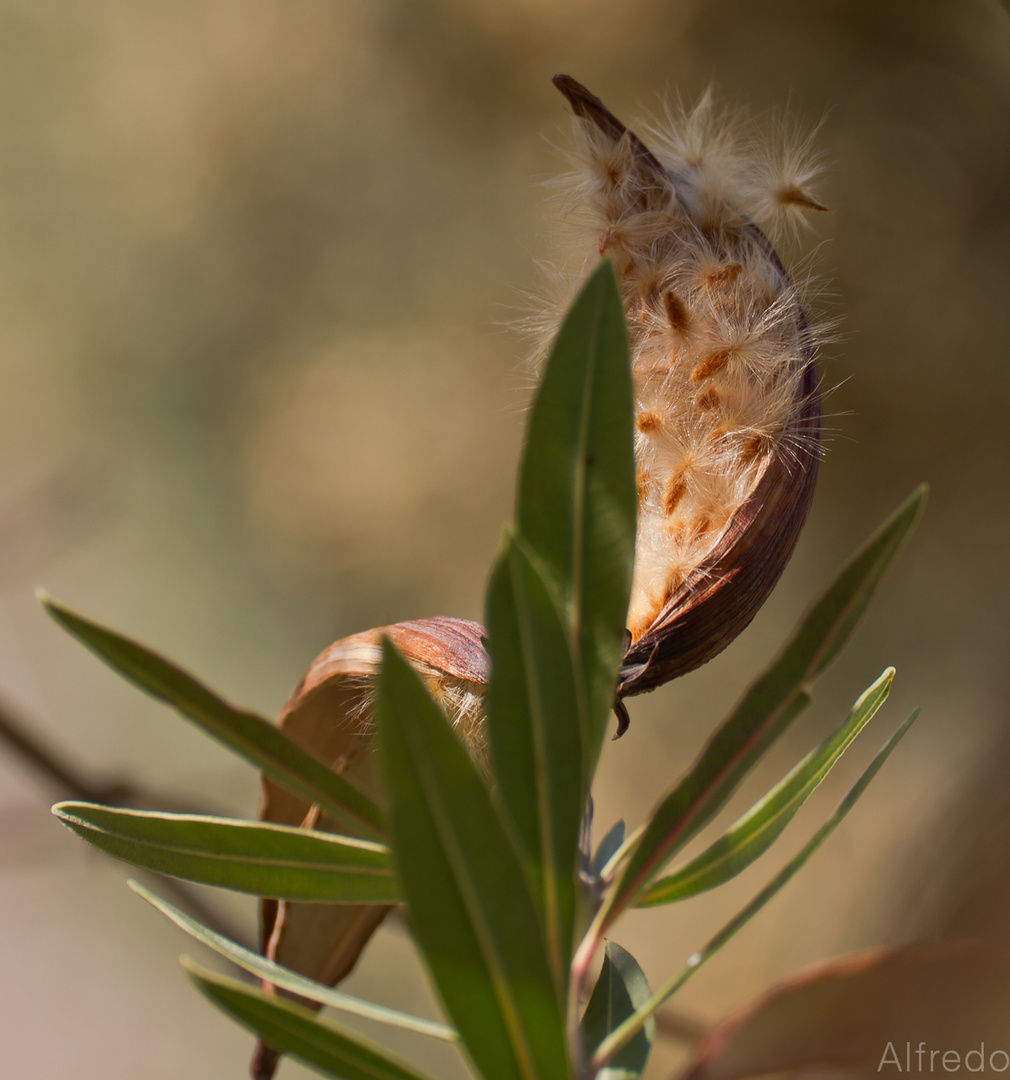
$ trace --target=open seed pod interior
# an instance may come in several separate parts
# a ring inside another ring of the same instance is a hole
[[[820,408],[813,336],[793,285],[768,239],[748,215],[747,208],[824,209],[793,177],[769,171],[765,163],[736,153],[731,131],[706,98],[653,153],[580,84],[564,75],[553,81],[570,102],[577,118],[575,191],[598,242],[590,258],[609,254],[617,268],[628,319],[634,377],[638,511],[634,584],[628,619],[629,641],[618,692],[625,696],[648,690],[698,666],[722,650],[749,623],[773,587],[792,552],[812,500],[820,452]]]

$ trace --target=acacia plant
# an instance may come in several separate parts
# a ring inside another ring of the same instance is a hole
[[[262,896],[262,953],[227,940],[138,885],[132,886],[182,928],[261,980],[261,988],[185,964],[192,980],[212,1001],[260,1036],[253,1075],[267,1078],[285,1053],[345,1080],[423,1080],[420,1070],[317,1011],[325,1005],[457,1043],[476,1074],[489,1080],[587,1080],[603,1072],[632,1079],[644,1070],[654,1036],[654,1013],[787,883],[843,819],[913,720],[903,722],[832,815],[729,923],[656,989],[617,940],[621,915],[631,907],[665,907],[723,885],[764,854],[886,699],[894,673],[890,667],[860,694],[839,727],[700,854],[676,863],[677,856],[726,803],[746,774],[810,702],[810,686],[842,649],[922,507],[923,491],[915,492],[842,569],[687,768],[640,826],[606,823],[593,844],[591,786],[604,741],[630,722],[625,699],[705,663],[747,625],[782,572],[809,508],[819,459],[820,419],[814,340],[796,289],[756,218],[783,210],[819,210],[799,158],[787,157],[777,171],[738,153],[720,117],[704,102],[654,154],[573,79],[557,78],[577,117],[579,198],[596,232],[588,271],[552,345],[529,416],[519,475],[515,523],[502,540],[487,589],[485,625],[440,617],[368,631],[340,641],[320,655],[286,705],[279,725],[232,705],[145,647],[44,597],[49,614],[126,678],[172,706],[263,772],[261,820],[243,821],[62,802],[54,811],[69,828],[105,851],[149,870]],[[437,1025],[335,991],[386,913],[401,904],[449,1022]]]

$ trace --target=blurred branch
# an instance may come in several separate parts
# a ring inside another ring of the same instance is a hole
[[[95,784],[56,751],[46,745],[38,735],[32,733],[28,725],[14,717],[9,705],[0,703],[0,737],[23,761],[28,763],[57,789],[61,796],[89,802],[110,803],[123,806],[133,793],[132,786],[125,782]]]
[[[201,813],[206,811],[190,806],[185,806],[178,800],[160,798],[126,779],[95,781],[42,738],[29,722],[16,716],[8,704],[0,701],[0,741],[13,751],[13,756],[34,769],[61,798],[125,807],[171,807],[174,812]],[[179,901],[191,916],[217,932],[247,947],[253,947],[244,932],[208,905],[192,887],[177,879],[137,870],[138,874],[158,883],[159,887]]]

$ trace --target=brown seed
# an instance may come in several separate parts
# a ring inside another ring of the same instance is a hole
[[[709,272],[706,276],[706,284],[712,287],[718,287],[728,285],[735,281],[742,271],[744,266],[739,262],[732,262],[723,265]]]
[[[687,531],[684,518],[678,518],[669,523],[666,527],[666,535],[671,545],[678,548],[683,545],[687,537]]]
[[[636,470],[636,487],[639,503],[641,503],[647,498],[649,487],[652,481],[652,477],[648,470],[640,468]]]
[[[815,200],[812,196],[797,185],[788,185],[776,193],[776,201],[783,206],[791,205],[804,209],[827,213],[830,209]]]
[[[733,354],[734,350],[727,348],[710,353],[699,362],[691,373],[691,381],[700,382],[716,374],[726,366]]]
[[[607,186],[614,190],[618,187],[625,177],[625,170],[622,163],[614,161],[610,161],[605,164],[604,176]]]
[[[620,244],[620,236],[617,228],[612,226],[605,231],[600,238],[598,245],[598,253],[602,257]]]
[[[664,490],[663,509],[667,515],[672,514],[687,492],[688,488],[686,480],[687,467],[679,470],[669,478]]]
[[[638,431],[644,434],[652,434],[660,427],[660,419],[654,412],[643,412],[636,415],[635,424]]]
[[[747,462],[751,462],[761,454],[765,448],[766,437],[759,434],[753,436],[745,442],[741,448],[740,453],[743,460]]]
[[[687,529],[691,535],[697,537],[709,531],[713,525],[712,519],[709,515],[701,514],[692,519]]]
[[[688,331],[691,320],[687,307],[677,294],[668,289],[664,294],[663,299],[667,321],[671,329],[683,334]]]

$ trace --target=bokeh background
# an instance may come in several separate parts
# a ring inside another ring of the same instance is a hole
[[[765,123],[786,113],[801,130],[817,125],[828,169],[817,191],[833,211],[786,254],[823,277],[820,311],[841,321],[823,356],[832,438],[810,522],[780,587],[748,632],[708,667],[633,704],[630,734],[608,748],[597,796],[599,825],[640,821],[847,554],[922,479],[931,483],[929,511],[853,644],[818,686],[815,704],[733,806],[737,812],[828,730],[887,663],[899,668],[891,702],[776,849],[732,888],[696,903],[632,918],[619,936],[657,981],[676,968],[809,835],[898,722],[918,704],[923,718],[854,813],[807,869],[682,995],[680,1022],[713,1021],[800,966],[849,950],[936,935],[985,932],[1002,940],[1010,838],[1006,719],[1010,218],[1010,19],[996,0],[294,0],[101,0],[93,4],[0,0],[0,694],[5,712],[91,783],[127,781],[166,805],[252,815],[258,790],[252,771],[110,674],[42,616],[34,585],[168,653],[235,701],[274,714],[313,656],[332,640],[372,625],[441,613],[480,619],[486,570],[511,509],[514,474],[529,384],[528,343],[509,326],[540,287],[536,259],[550,259],[555,226],[542,203],[569,126],[551,74],[571,72],[628,121],[659,111],[664,94],[694,100],[710,82]],[[251,1040],[197,997],[175,961],[193,946],[125,887],[126,871],[66,835],[47,811],[62,789],[0,744],[0,943],[4,1073],[24,1079],[244,1075]],[[401,928],[392,922],[365,956],[350,988],[394,1005],[431,1009]],[[211,894],[213,909],[251,937],[253,903]],[[665,1076],[684,1048],[665,1037],[650,1072]],[[450,1061],[424,1050],[438,1075],[460,1075]]]

